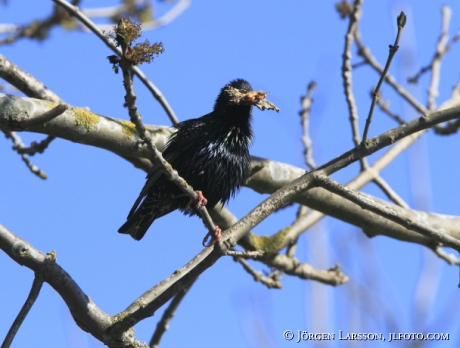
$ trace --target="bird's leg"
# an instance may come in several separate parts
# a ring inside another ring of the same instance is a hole
[[[202,242],[203,246],[207,246],[205,247],[211,246],[221,241],[222,239],[222,235],[220,227],[216,226],[213,233],[209,232],[207,233]],[[210,237],[211,237],[211,241],[207,245],[206,243],[209,238]]]
[[[196,209],[198,209],[202,206],[204,206],[207,204],[207,200],[202,193],[202,191],[198,190],[194,191],[197,195],[198,196],[196,204]],[[190,199],[186,206],[185,210],[190,210],[191,205],[193,201],[191,198]],[[182,194],[174,195],[174,198],[177,198],[187,196],[185,193],[180,193]]]
[[[202,206],[205,206],[207,203],[207,199],[203,196],[202,191],[198,190],[194,191],[197,193],[198,197],[196,204],[196,208],[198,209]],[[191,198],[188,204],[188,208],[191,205],[192,201],[192,199]]]

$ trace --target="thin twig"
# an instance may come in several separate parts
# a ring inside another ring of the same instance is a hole
[[[23,322],[33,305],[36,300],[37,299],[44,281],[40,275],[36,274],[30,291],[28,296],[24,304],[13,323],[8,332],[0,348],[9,348],[16,334]]]
[[[170,23],[180,16],[189,6],[192,0],[179,0],[174,6],[173,8],[159,18],[146,21],[142,23],[142,28],[146,30],[160,28],[158,27],[164,26]],[[85,15],[92,18],[99,17],[116,18],[121,13],[125,11],[127,6],[123,3],[117,6],[104,8],[84,9],[81,10]],[[103,25],[98,25],[100,30],[109,30],[113,27],[110,25]]]
[[[457,132],[460,127],[460,120],[454,120],[442,125],[441,124],[434,127],[435,134],[442,135],[449,135]],[[443,109],[452,107],[460,104],[460,81],[453,87],[450,99],[443,103],[438,109]]]
[[[296,239],[293,241],[288,243],[285,254],[289,257],[295,257],[295,255],[297,248],[298,243],[298,239]]]
[[[377,174],[376,173],[375,179],[374,177],[373,181],[382,191],[388,198],[396,204],[404,208],[409,209],[409,205],[398,195],[384,179]]]
[[[433,251],[439,258],[444,260],[451,265],[460,265],[460,259],[459,259],[453,254],[445,252],[441,247],[441,246],[438,245],[432,248]]]
[[[195,279],[185,286],[182,290],[178,292],[172,300],[169,305],[164,312],[161,319],[157,324],[156,328],[149,343],[149,348],[158,348],[160,344],[161,339],[163,335],[169,328],[169,324],[174,316],[177,309],[181,302],[197,279],[196,277]]]
[[[296,219],[293,224],[291,224],[288,228],[288,232],[289,230],[288,237],[291,233],[291,226],[295,225],[297,223],[302,220],[304,220],[307,215],[311,210],[307,207],[303,205],[299,205],[296,215]],[[295,257],[295,255],[297,248],[298,239],[299,235],[298,235],[294,238],[286,238],[287,242],[286,255],[289,257]],[[278,251],[280,250],[279,248]]]
[[[381,97],[381,95],[378,99],[377,97],[377,104],[384,113],[385,113],[391,118],[401,125],[402,124],[406,122],[399,116],[393,113],[390,109],[389,105],[389,101],[383,101]]]
[[[78,7],[71,4],[64,0],[54,0],[52,1],[61,6],[73,16],[79,19],[86,27],[100,38],[118,57],[122,58],[122,53],[111,40],[109,40],[99,28],[84,14],[80,11]],[[139,68],[135,66],[129,67],[132,71],[144,84],[163,108],[173,124],[177,124],[179,122],[174,112],[160,90],[150,81],[146,77]]]
[[[417,99],[399,84],[397,83],[395,78],[391,74],[387,73],[385,76],[385,82],[389,84],[392,88],[418,112],[425,115],[428,111],[423,105],[419,103]],[[371,53],[369,48],[364,45],[361,39],[360,33],[357,29],[354,33],[355,37],[355,41],[358,47],[358,54],[381,76],[384,70]]]
[[[362,61],[351,65],[351,66],[353,70],[366,65],[369,64],[364,60]]]
[[[311,169],[316,169],[316,164],[314,160],[313,155],[312,141],[310,136],[309,127],[309,119],[311,108],[313,101],[311,96],[316,86],[316,82],[313,81],[309,83],[307,88],[307,92],[305,96],[301,98],[301,102],[302,110],[298,113],[301,117],[301,122],[303,130],[302,141],[304,145],[304,156],[306,165]]]
[[[351,62],[352,55],[351,50],[354,38],[354,32],[358,31],[358,23],[361,16],[361,11],[362,1],[356,0],[355,1],[349,16],[349,24],[345,38],[344,52],[342,56],[342,76],[344,91],[349,112],[349,118],[352,130],[352,140],[356,147],[360,142],[359,125],[358,120],[359,119],[356,102],[353,91],[352,84],[352,72],[353,68]],[[361,171],[365,170],[368,166],[366,158],[361,158],[359,162]]]
[[[70,19],[66,13],[64,13],[58,9],[53,9],[52,13],[46,18],[42,20],[37,20],[31,21],[28,25],[20,26],[8,25],[2,28],[2,32],[12,32],[13,34],[2,39],[0,39],[0,45],[8,44],[10,45],[16,42],[17,40],[25,38],[34,39],[38,41],[42,40],[49,32],[53,27],[59,25],[62,21]]]
[[[60,115],[67,110],[69,106],[65,104],[60,104],[46,112],[43,113],[34,117],[26,117],[22,118],[17,121],[20,128],[24,129],[45,123],[51,120]]]
[[[422,75],[427,72],[433,69],[436,61],[441,61],[443,57],[450,49],[460,38],[460,31],[447,43],[448,35],[448,31],[449,23],[451,15],[451,9],[446,5],[442,7],[442,19],[441,34],[438,40],[436,47],[436,51],[430,63],[424,67],[423,67],[412,77],[410,77],[406,80],[410,83],[416,84]]]
[[[379,95],[380,88],[383,82],[391,64],[393,58],[399,48],[399,43],[400,37],[406,21],[406,17],[404,13],[405,12],[401,12],[397,19],[397,23],[398,29],[396,37],[394,44],[389,46],[389,53],[388,58],[383,71],[381,75],[377,85],[373,92],[373,96],[368,116],[366,120],[365,128],[363,133],[362,144],[364,147],[366,142],[369,128],[372,120],[373,112],[375,107],[376,101]]]
[[[278,254],[273,256],[270,262],[274,267],[287,274],[296,276],[302,279],[308,279],[317,281],[327,285],[338,286],[347,283],[349,279],[346,275],[342,273],[338,264],[327,270],[320,270],[314,269],[309,263],[302,263],[294,257],[289,257],[282,254]]]
[[[42,83],[26,72],[11,62],[5,57],[0,54],[0,77],[7,81],[28,96],[59,103],[64,103],[61,98],[51,91]],[[13,149],[15,149],[30,170],[41,178],[46,178],[46,174],[42,172],[39,168],[32,164],[26,155],[32,156],[37,153],[43,153],[44,151],[55,138],[56,137],[50,135],[38,143],[33,142],[30,148],[24,145],[20,137],[13,132],[9,132],[6,136],[9,134],[14,144]]]
[[[428,89],[428,93],[427,108],[430,110],[434,110],[436,107],[436,99],[439,94],[439,90],[438,90],[440,78],[441,62],[442,58],[446,52],[446,45],[448,37],[448,31],[451,14],[451,9],[447,6],[442,6],[442,32],[436,46],[436,52],[433,58],[431,66],[431,79],[430,86]]]
[[[438,127],[434,128],[434,130],[435,134],[442,135],[449,135],[457,133],[460,128],[460,119],[456,119],[458,120],[451,121],[441,127]]]
[[[352,88],[352,72],[351,59],[352,57],[351,50],[355,33],[357,29],[358,22],[361,16],[361,12],[362,0],[354,0],[352,11],[349,16],[349,23],[347,33],[345,36],[345,44],[342,56],[342,76],[344,91],[349,113],[349,119],[352,127],[353,143],[357,146],[360,142],[359,136],[358,113],[356,103]]]
[[[31,156],[35,155],[37,153],[42,153],[47,149],[49,145],[55,138],[54,136],[47,136],[46,138],[38,142],[33,141],[29,147],[27,146],[22,146],[18,148],[13,148],[20,154],[25,154]]]
[[[27,148],[26,147],[22,141],[22,139],[14,132],[7,131],[3,131],[6,137],[12,139],[13,143],[13,149],[19,153],[17,154],[20,154],[21,158],[26,165],[32,173],[36,175],[40,178],[43,179],[47,179],[47,176],[45,172],[44,172],[38,167],[32,163],[26,154],[21,153],[19,149],[23,148]]]
[[[237,262],[239,262],[248,273],[253,276],[254,280],[261,283],[269,288],[274,288],[281,289],[282,287],[281,283],[275,278],[273,277],[268,277],[263,275],[262,272],[256,270],[247,263],[247,261],[240,257],[236,257],[233,259]]]

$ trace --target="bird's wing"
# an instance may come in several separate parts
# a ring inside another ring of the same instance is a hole
[[[161,166],[157,163],[153,163],[153,164],[146,178],[147,180],[145,184],[138,197],[134,203],[128,215],[128,218],[132,216],[135,212],[143,200],[148,194],[151,189],[159,179],[163,173]],[[177,155],[174,151],[168,151],[168,148],[172,139],[174,138],[176,133],[173,133],[168,140],[163,154],[164,159],[169,163],[173,162]],[[180,129],[181,123],[176,126],[177,129]]]
[[[176,163],[176,161],[183,151],[180,151],[182,147],[190,146],[188,138],[200,132],[201,128],[204,124],[203,122],[197,122],[197,119],[190,119],[177,124],[174,128],[178,130],[170,136],[166,144],[163,154],[164,159],[174,167]],[[143,200],[148,194],[152,188],[163,174],[163,170],[159,164],[154,163],[148,174],[146,183],[140,193],[128,215],[128,218],[133,215]],[[177,137],[178,133],[182,133],[182,136]]]

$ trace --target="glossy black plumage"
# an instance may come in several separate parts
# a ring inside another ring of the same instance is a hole
[[[249,163],[249,148],[252,138],[251,119],[252,105],[241,105],[231,101],[229,96],[225,91],[229,86],[239,89],[242,93],[252,91],[250,84],[242,79],[236,79],[223,87],[218,95],[212,112],[196,119],[187,120],[176,125],[177,131],[170,138],[163,153],[164,157],[193,188],[202,192],[207,201],[206,207],[211,210],[219,201],[225,204],[231,198],[244,183],[248,175]],[[179,208],[184,214],[195,215],[196,211],[193,207],[188,209],[189,197],[181,196],[182,191],[162,173],[158,166],[154,165],[147,176],[147,181],[138,198],[132,208],[124,225],[120,227],[119,232],[129,234],[136,240],[140,240],[144,235],[154,220]]]

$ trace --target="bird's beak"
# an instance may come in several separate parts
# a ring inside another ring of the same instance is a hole
[[[264,109],[274,110],[279,113],[279,109],[274,104],[269,101],[265,99],[269,92],[257,91],[253,91],[245,92],[235,88],[230,87],[226,90],[229,95],[231,102],[237,105],[253,105],[257,107],[261,110],[266,110]]]

